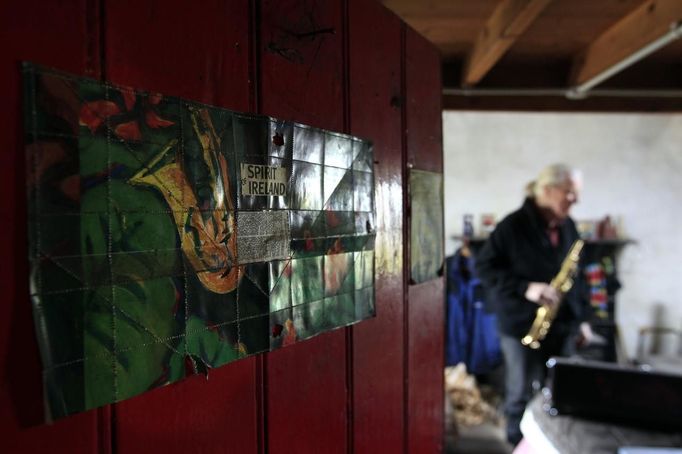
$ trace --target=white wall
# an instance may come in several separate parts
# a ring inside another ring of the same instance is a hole
[[[465,213],[473,214],[477,230],[480,213],[494,213],[498,220],[521,204],[524,186],[543,166],[556,162],[565,162],[582,170],[584,182],[580,203],[573,208],[573,219],[599,219],[608,214],[621,219],[624,234],[637,242],[624,248],[618,263],[620,280],[623,287],[617,295],[617,321],[623,336],[627,353],[634,356],[638,327],[654,323],[654,317],[660,317],[666,327],[682,328],[682,171],[682,115],[660,114],[478,113],[444,112],[445,212],[446,252],[451,255],[457,244],[449,238],[462,232],[462,218]]]

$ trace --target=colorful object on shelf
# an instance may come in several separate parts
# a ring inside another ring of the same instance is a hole
[[[611,216],[607,215],[597,223],[597,238],[607,240],[614,240],[618,238],[618,233],[616,225],[612,222]]]
[[[597,238],[597,231],[596,233],[597,222],[592,220],[581,220],[577,222],[577,228],[580,235],[581,239],[588,240],[593,240]]]
[[[496,223],[495,215],[491,213],[485,213],[480,215],[480,225],[481,235],[485,237],[489,236],[493,231],[495,229]]]
[[[585,266],[585,273],[589,289],[589,297],[591,306],[594,308],[596,316],[600,318],[608,318],[608,297],[606,275],[604,268],[600,263],[593,263]]]
[[[26,64],[24,68],[30,275],[30,292],[43,364],[48,416],[52,419],[118,401],[253,354],[265,352],[374,316],[374,248],[375,236],[372,144],[354,137],[263,116],[244,114],[180,99],[76,77]]]
[[[465,214],[463,217],[463,237],[469,239],[474,238],[473,215],[471,214]]]

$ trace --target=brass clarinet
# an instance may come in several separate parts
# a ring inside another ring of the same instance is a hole
[[[538,349],[549,331],[555,318],[564,297],[572,287],[574,282],[573,280],[578,269],[578,265],[584,242],[585,241],[579,239],[574,242],[569,251],[562,264],[559,272],[552,280],[549,284],[559,292],[559,302],[551,307],[543,305],[537,309],[535,318],[529,331],[521,340],[523,345],[528,346],[532,349]]]

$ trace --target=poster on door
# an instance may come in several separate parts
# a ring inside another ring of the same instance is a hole
[[[442,276],[444,264],[443,239],[443,185],[442,174],[414,169],[410,169],[409,175],[410,207],[410,282],[416,285]]]
[[[122,400],[251,355],[271,351],[374,316],[374,250],[375,234],[372,144],[356,137],[263,116],[236,112],[199,103],[69,75],[30,64],[24,64],[24,110],[31,301],[43,364],[48,420]]]

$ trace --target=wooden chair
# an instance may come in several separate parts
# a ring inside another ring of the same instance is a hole
[[[643,327],[639,329],[636,358],[634,362],[641,367],[648,367],[659,370],[682,374],[682,330],[664,327]]]

